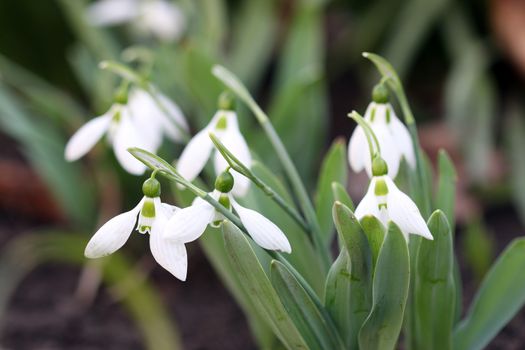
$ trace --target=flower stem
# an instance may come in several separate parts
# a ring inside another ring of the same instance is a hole
[[[231,168],[247,178],[263,191],[263,193],[271,199],[278,205],[306,232],[311,236],[312,233],[310,228],[299,213],[284,200],[279,194],[256,175],[245,165],[232,154],[212,132],[209,136],[219,152],[221,153]]]
[[[212,70],[213,74],[234,92],[240,99],[244,101],[254,114],[267,136],[275,151],[292,186],[294,192],[297,197],[303,213],[313,233],[313,238],[314,244],[321,255],[326,271],[331,264],[331,259],[325,246],[321,238],[322,236],[321,231],[314,208],[304,185],[285,147],[267,116],[255,101],[246,88],[232,73],[222,66],[214,66]]]

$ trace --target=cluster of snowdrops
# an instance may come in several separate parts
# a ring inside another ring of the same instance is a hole
[[[216,227],[229,218],[224,214],[235,212],[243,228],[259,246],[265,249],[288,253],[293,249],[286,236],[286,228],[281,228],[256,211],[238,204],[251,185],[250,175],[232,169],[228,158],[233,159],[249,172],[252,161],[250,150],[240,130],[233,95],[227,91],[218,98],[218,109],[206,127],[190,137],[188,123],[180,108],[153,85],[136,84],[125,78],[115,94],[114,103],[106,113],[89,121],[72,136],[66,147],[65,158],[73,162],[86,154],[104,135],[112,146],[116,157],[122,167],[131,174],[142,175],[150,165],[134,157],[128,150],[136,149],[155,154],[165,137],[186,145],[182,153],[174,163],[180,187],[194,187],[190,184],[204,169],[212,157],[216,177],[215,188],[206,195],[197,196],[190,207],[180,208],[160,201],[161,187],[156,177],[161,170],[155,169],[142,187],[144,197],[134,208],[111,219],[100,228],[90,240],[85,250],[85,257],[99,258],[113,253],[124,245],[134,230],[144,234],[149,233],[151,252],[158,263],[180,280],[186,280],[188,262],[185,245],[199,238],[209,224]],[[354,212],[358,220],[368,215],[374,216],[386,227],[389,221],[396,223],[407,240],[410,233],[432,240],[432,236],[418,208],[411,198],[397,188],[393,180],[397,176],[403,157],[410,168],[415,168],[416,160],[412,139],[406,127],[399,119],[389,101],[389,92],[383,81],[373,89],[372,100],[362,118],[356,111],[349,115],[358,123],[348,143],[349,166],[356,172],[365,170],[370,178],[368,190]]]

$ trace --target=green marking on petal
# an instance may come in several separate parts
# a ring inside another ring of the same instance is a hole
[[[377,196],[386,196],[388,193],[388,188],[386,182],[382,179],[377,179],[376,182],[374,190],[374,194]]]
[[[389,124],[391,120],[391,113],[390,108],[387,108],[386,111],[386,123]]]
[[[227,119],[225,115],[221,115],[218,120],[215,127],[216,130],[225,130],[227,126]]]
[[[155,206],[152,200],[146,200],[143,204],[141,211],[141,216],[148,218],[154,218],[156,213],[155,212]]]

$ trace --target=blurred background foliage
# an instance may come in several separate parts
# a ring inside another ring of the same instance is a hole
[[[195,132],[205,125],[216,109],[216,100],[223,87],[210,73],[212,64],[222,63],[240,77],[268,113],[313,194],[322,159],[334,137],[349,138],[353,125],[345,115],[353,109],[363,112],[369,100],[370,90],[378,78],[372,67],[360,57],[363,51],[375,51],[390,60],[404,81],[420,127],[421,144],[434,162],[441,147],[450,153],[458,171],[457,225],[458,254],[475,285],[483,275],[495,255],[512,237],[522,233],[525,220],[525,117],[523,108],[525,65],[525,4],[518,0],[485,1],[421,0],[328,1],[318,0],[267,1],[263,0],[178,0],[187,18],[188,27],[180,42],[166,43],[138,36],[124,26],[103,29],[91,27],[83,17],[88,0],[5,0],[0,2],[0,175],[2,224],[0,270],[0,317],[5,316],[14,293],[25,275],[41,264],[49,262],[82,266],[74,299],[90,306],[99,283],[103,283],[136,323],[145,346],[151,349],[175,349],[181,341],[171,313],[163,307],[173,290],[165,288],[167,275],[147,280],[153,266],[148,255],[133,263],[143,250],[138,238],[132,239],[133,247],[107,261],[85,264],[81,249],[94,229],[108,218],[137,201],[139,181],[121,170],[106,147],[100,145],[82,162],[65,163],[62,150],[69,136],[85,121],[104,112],[110,104],[119,79],[97,66],[104,59],[123,61],[139,70],[152,66],[149,78],[182,107]],[[256,156],[265,167],[255,169],[274,181],[267,169],[276,170],[276,161],[249,112],[240,106],[240,123]],[[176,316],[188,348],[198,348],[181,308]],[[271,347],[266,328],[249,323],[259,343]],[[209,239],[202,244],[210,260],[221,259],[213,246],[223,244]],[[178,155],[181,148],[166,144],[159,154],[169,159]],[[364,188],[364,178],[350,173],[351,190]],[[238,301],[242,299],[232,288],[226,271],[218,271]],[[17,345],[7,332],[6,342]],[[350,192],[358,200],[363,191]],[[260,204],[264,199],[247,199]]]

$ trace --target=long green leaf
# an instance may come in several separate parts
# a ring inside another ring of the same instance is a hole
[[[338,328],[341,335],[345,340],[349,338],[346,334],[352,322],[351,316],[351,264],[349,255],[345,247],[343,245],[339,255],[331,267],[326,280],[324,304]]]
[[[331,320],[327,320],[323,313],[305,290],[289,270],[280,262],[274,260],[271,264],[271,281],[290,317],[294,322],[305,341],[311,349],[344,349],[344,346]]]
[[[435,208],[443,211],[448,220],[452,233],[454,233],[455,221],[455,208],[456,190],[457,176],[454,164],[445,150],[439,150],[438,163],[439,177],[436,195]]]
[[[525,304],[525,280],[522,275],[525,270],[525,239],[521,238],[513,241],[501,255],[487,274],[470,307],[465,318],[458,324],[454,332],[453,344],[455,350],[474,350],[483,349],[489,342],[513,317]]]
[[[372,305],[372,256],[367,238],[362,229],[357,218],[354,215],[351,210],[338,201],[333,206],[333,219],[339,234],[350,259],[350,276],[349,280],[350,288],[350,302],[348,311],[350,315],[349,324],[343,324],[339,325],[341,334],[346,334],[345,341],[347,347],[356,348],[358,343],[358,332],[370,312]]]
[[[373,303],[372,310],[369,315],[359,333],[359,349],[376,350],[390,350],[395,348],[402,326],[404,312],[408,295],[410,276],[410,270],[408,249],[406,241],[401,231],[394,223],[390,222],[387,235],[381,248],[373,280]]]
[[[315,200],[316,212],[321,231],[324,235],[323,239],[326,245],[330,246],[333,238],[334,230],[334,226],[332,214],[332,208],[334,201],[334,197],[332,189],[332,183],[337,182],[342,184],[346,184],[348,175],[347,167],[346,146],[343,139],[337,139],[333,144],[328,153],[323,161],[319,175]]]
[[[417,335],[417,348],[430,350],[435,349],[443,350],[452,349],[452,329],[454,317],[455,298],[453,240],[452,233],[445,214],[438,210],[433,213],[428,222],[428,226],[434,240],[423,240],[418,251],[417,264],[418,268],[415,280],[415,295]]]
[[[241,231],[230,222],[223,222],[223,232],[225,240],[225,245],[230,261],[238,276],[243,287],[252,301],[256,309],[267,322],[277,336],[288,349],[309,349],[287,312],[265,273],[247,239]]]
[[[375,271],[375,268],[381,247],[383,243],[386,229],[380,221],[375,217],[371,215],[365,215],[361,220],[361,226],[368,239],[369,244],[371,251],[372,257],[373,271]]]

